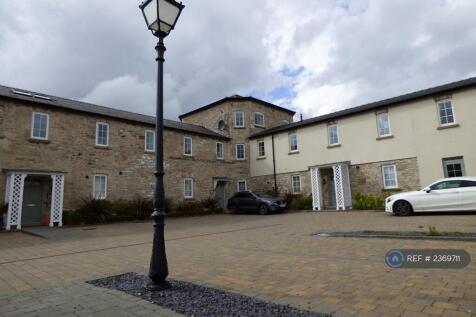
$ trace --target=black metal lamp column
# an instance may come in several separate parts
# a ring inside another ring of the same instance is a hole
[[[168,266],[165,247],[164,230],[165,207],[164,204],[165,199],[163,178],[164,174],[163,153],[164,155],[163,142],[163,69],[165,48],[164,39],[174,27],[184,6],[180,3],[173,0],[146,0],[139,6],[142,11],[148,27],[159,40],[156,46],[158,67],[157,90],[156,119],[156,170],[155,172],[156,184],[154,196],[154,210],[152,217],[154,220],[154,232],[153,245],[149,271],[149,275],[151,282],[147,285],[147,289],[151,291],[164,290],[170,288],[171,286],[166,279],[168,275]]]

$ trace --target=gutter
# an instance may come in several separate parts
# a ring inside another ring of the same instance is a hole
[[[272,148],[273,164],[273,168],[274,186],[274,190],[276,196],[278,193],[277,181],[276,168],[275,150],[274,134],[270,137],[272,137]]]

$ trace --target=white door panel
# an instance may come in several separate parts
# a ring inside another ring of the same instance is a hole
[[[429,211],[446,211],[457,210],[461,207],[462,199],[460,188],[456,188],[454,189],[433,190],[429,193],[426,193],[426,196],[422,200],[422,210]]]
[[[476,212],[476,187],[465,187],[461,188],[462,201],[461,208],[463,210],[475,210]]]

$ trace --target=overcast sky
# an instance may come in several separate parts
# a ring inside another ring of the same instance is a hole
[[[222,98],[236,94],[254,96],[295,110],[306,118],[476,75],[476,27],[475,23],[476,1],[470,0],[370,0],[366,1],[354,0],[263,0],[188,0],[175,30],[166,40],[165,92],[166,116],[175,120],[179,114]],[[0,0],[0,84],[99,104],[147,114],[154,114],[156,76],[155,39],[147,30],[138,6],[139,0],[18,0],[12,1]]]

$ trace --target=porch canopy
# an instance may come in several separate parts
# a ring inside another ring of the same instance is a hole
[[[53,227],[56,222],[58,226],[62,226],[63,207],[64,185],[64,172],[58,171],[28,170],[24,169],[3,169],[3,171],[6,175],[5,202],[8,205],[5,229],[10,230],[12,226],[16,226],[16,229],[21,229],[22,222],[23,197],[25,185],[25,180],[27,176],[50,176],[52,180],[50,212],[50,217],[49,226]]]
[[[312,198],[313,210],[322,210],[324,206],[323,194],[322,187],[321,170],[331,168],[333,173],[334,183],[334,187],[336,210],[344,210],[352,208],[352,201],[350,185],[349,168],[349,162],[341,162],[332,164],[318,165],[309,167],[311,179]]]

